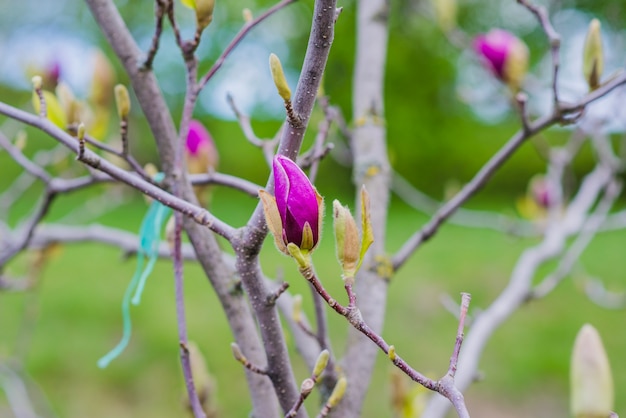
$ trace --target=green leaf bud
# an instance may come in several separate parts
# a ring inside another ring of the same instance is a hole
[[[601,25],[598,19],[594,19],[590,22],[585,41],[583,53],[583,74],[591,90],[596,89],[600,84],[600,78],[602,74],[604,65],[602,41],[601,36]]]
[[[117,84],[114,88],[115,100],[119,118],[122,120],[126,120],[130,111],[131,103],[128,90],[125,86],[121,84]]]
[[[291,98],[291,91],[288,84],[279,58],[272,52],[269,59],[270,68],[273,80],[280,96],[282,97],[284,101],[289,101]]]

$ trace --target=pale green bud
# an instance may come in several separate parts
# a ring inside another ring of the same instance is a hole
[[[127,119],[131,107],[131,103],[128,90],[123,84],[119,84],[114,87],[115,100],[119,118],[123,120]]]
[[[349,280],[353,278],[355,274],[359,260],[361,245],[357,225],[349,209],[341,205],[336,199],[333,203],[333,208],[334,228],[336,244],[336,255],[342,267],[345,279]]]
[[[613,380],[607,355],[598,332],[591,324],[585,324],[577,334],[572,353],[570,375],[570,401],[572,415],[576,418],[608,418],[614,406],[614,393]]]
[[[320,376],[326,367],[328,363],[330,355],[328,350],[324,349],[319,355],[316,362],[312,373],[314,377],[315,376]]]
[[[335,407],[343,397],[345,393],[347,385],[347,379],[344,377],[340,377],[337,382],[327,402],[330,407]]]
[[[211,23],[215,4],[215,0],[195,0],[195,8],[197,24],[200,29],[204,29]]]
[[[594,19],[590,22],[585,41],[583,55],[583,73],[591,90],[595,89],[599,86],[604,64],[601,34],[601,26],[598,19]]]
[[[291,98],[291,91],[288,84],[279,58],[272,52],[269,59],[270,68],[273,80],[280,96],[282,97],[284,101],[289,101]]]

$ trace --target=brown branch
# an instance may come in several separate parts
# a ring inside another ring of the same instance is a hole
[[[482,188],[493,175],[526,140],[549,127],[561,121],[569,115],[580,112],[589,104],[607,94],[618,87],[626,83],[626,75],[623,74],[589,94],[577,103],[562,106],[560,114],[555,114],[543,117],[530,124],[527,132],[520,131],[513,136],[479,171],[454,197],[438,210],[428,223],[413,235],[392,258],[392,263],[394,270],[400,268],[419,247],[436,233],[441,225],[465,202]]]

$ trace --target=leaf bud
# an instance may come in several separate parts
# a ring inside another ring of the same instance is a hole
[[[312,374],[316,377],[320,376],[326,367],[328,363],[330,355],[328,350],[326,349],[320,353],[315,364]]]
[[[593,19],[589,25],[585,41],[583,53],[583,74],[591,90],[596,89],[600,84],[600,80],[603,70],[604,63],[602,42],[601,35],[601,25],[598,19]]]
[[[33,87],[35,90],[39,90],[42,88],[43,82],[42,77],[38,75],[34,75],[31,80],[33,85]]]
[[[291,91],[288,84],[279,58],[272,52],[269,59],[270,68],[273,80],[280,96],[282,97],[284,101],[289,101],[291,98]]]
[[[117,84],[114,88],[115,100],[119,118],[122,120],[126,120],[130,111],[131,103],[128,90],[125,86],[121,84]]]
[[[197,24],[198,28],[202,30],[208,26],[211,22],[213,17],[213,13],[215,4],[215,0],[195,0],[195,8]]]
[[[344,276],[344,280],[353,280],[359,260],[361,245],[357,225],[349,209],[341,205],[336,199],[333,203],[333,208],[334,228],[336,244],[336,254],[339,261],[342,266]]]
[[[335,407],[343,397],[345,393],[347,385],[347,380],[344,375],[338,379],[338,380],[327,402],[330,407]]]

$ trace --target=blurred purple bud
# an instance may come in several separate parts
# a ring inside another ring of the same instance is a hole
[[[218,161],[218,156],[213,139],[208,131],[203,124],[196,120],[191,120],[185,146],[190,173],[205,173],[212,169],[216,168]]]
[[[302,250],[309,251],[313,249],[319,241],[322,210],[321,211],[322,199],[305,174],[293,161],[286,157],[279,155],[273,159],[273,168],[275,187],[275,198],[282,225],[282,239],[285,245],[292,243],[296,245]]]
[[[546,209],[552,206],[555,202],[555,194],[549,184],[543,176],[535,176],[531,181],[529,186],[531,195],[536,203],[541,207]]]
[[[484,63],[492,72],[497,77],[508,85],[515,93],[519,88],[527,70],[528,64],[528,48],[522,41],[510,32],[500,29],[492,29],[488,33],[477,36],[474,40],[474,49],[482,58]]]

